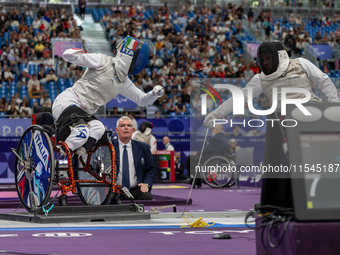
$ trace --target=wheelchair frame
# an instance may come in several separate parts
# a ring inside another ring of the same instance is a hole
[[[64,141],[58,141],[56,136],[57,130],[51,113],[47,110],[48,115],[43,115],[53,119],[54,126],[48,125],[43,125],[46,123],[37,123],[36,113],[32,115],[32,126],[26,129],[21,138],[16,150],[12,149],[16,156],[15,165],[15,177],[16,187],[20,201],[26,210],[33,212],[35,208],[40,207],[44,210],[53,207],[53,202],[56,197],[56,195],[50,203],[49,201],[53,186],[53,184],[57,184],[62,194],[59,198],[59,205],[67,205],[67,198],[66,194],[71,191],[75,195],[78,189],[79,196],[84,204],[89,204],[84,198],[81,187],[94,188],[94,192],[100,192],[94,187],[109,187],[108,193],[105,192],[105,199],[99,204],[107,204],[115,194],[121,193],[121,186],[116,184],[116,160],[115,151],[113,146],[106,131],[103,136],[87,153],[87,159],[79,157],[81,167],[74,167],[72,157],[76,152],[72,152]],[[96,170],[91,163],[93,155],[97,152],[100,147],[107,148],[109,153],[108,157],[110,160],[109,165],[110,169],[109,173]],[[67,168],[57,168],[61,147],[66,152]],[[92,179],[76,179],[76,171],[87,173]],[[65,171],[69,174],[66,180],[62,180],[60,171]],[[51,127],[55,132],[51,136]],[[55,153],[58,157],[55,161]]]

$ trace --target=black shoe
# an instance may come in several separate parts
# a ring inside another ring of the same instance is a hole
[[[193,187],[193,188],[198,187],[196,188],[201,188],[202,186],[202,180],[199,178],[198,177],[195,181],[195,183]],[[193,179],[191,178],[187,178],[189,179],[183,180],[183,184],[184,183],[192,185],[193,183]]]
[[[202,186],[202,180],[200,179],[196,179],[195,184],[197,187],[197,188],[201,188]]]
[[[112,198],[111,199],[109,204],[115,204],[120,205],[121,204],[121,200],[118,194],[114,194]]]
[[[193,179],[191,178],[189,178],[184,180],[181,182],[183,183],[192,185]]]

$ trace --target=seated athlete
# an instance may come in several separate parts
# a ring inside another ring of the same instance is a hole
[[[69,49],[64,52],[62,56],[65,60],[73,64],[86,67],[87,68],[84,74],[72,87],[67,89],[58,96],[54,102],[52,109],[53,116],[56,120],[58,131],[58,140],[65,141],[71,151],[76,151],[79,156],[85,155],[87,150],[93,146],[105,133],[105,127],[93,114],[103,105],[110,101],[120,94],[131,100],[141,106],[146,106],[152,104],[156,99],[164,94],[163,86],[157,85],[149,93],[145,93],[138,89],[128,77],[128,75],[135,75],[142,71],[147,63],[149,58],[149,53],[148,46],[143,42],[128,36],[117,46],[117,57],[112,57],[97,53],[89,53],[85,50],[76,48]]]

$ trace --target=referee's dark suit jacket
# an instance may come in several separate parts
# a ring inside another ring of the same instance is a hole
[[[132,149],[134,165],[135,167],[138,184],[141,183],[145,183],[150,185],[149,191],[151,191],[154,181],[156,177],[156,171],[153,160],[149,145],[145,143],[133,140],[131,140]],[[118,176],[120,162],[120,158],[119,143],[118,138],[112,140],[115,150],[117,163],[116,168],[116,175]]]

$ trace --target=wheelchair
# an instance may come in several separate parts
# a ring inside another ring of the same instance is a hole
[[[82,157],[78,157],[75,151],[71,151],[65,142],[58,140],[56,127],[52,114],[51,108],[43,107],[35,107],[32,116],[32,125],[26,129],[21,137],[16,150],[12,147],[12,151],[16,154],[15,165],[15,182],[18,195],[21,203],[27,211],[33,212],[35,208],[40,207],[45,211],[52,207],[59,192],[61,193],[58,200],[58,205],[64,206],[67,205],[67,193],[71,191],[74,194],[78,194],[81,200],[84,205],[104,205],[109,203],[113,197],[121,192],[120,186],[116,184],[116,160],[115,151],[110,139],[112,132],[106,131],[102,138]],[[54,184],[58,186],[59,190],[53,198],[51,202],[49,202]],[[66,152],[66,156],[61,156],[61,148]]]
[[[228,148],[226,148],[221,155],[216,155],[212,156],[207,159],[205,159],[202,165],[202,171],[200,171],[200,176],[204,183],[213,188],[219,188],[230,187],[235,184],[231,182],[235,177],[235,159]]]

